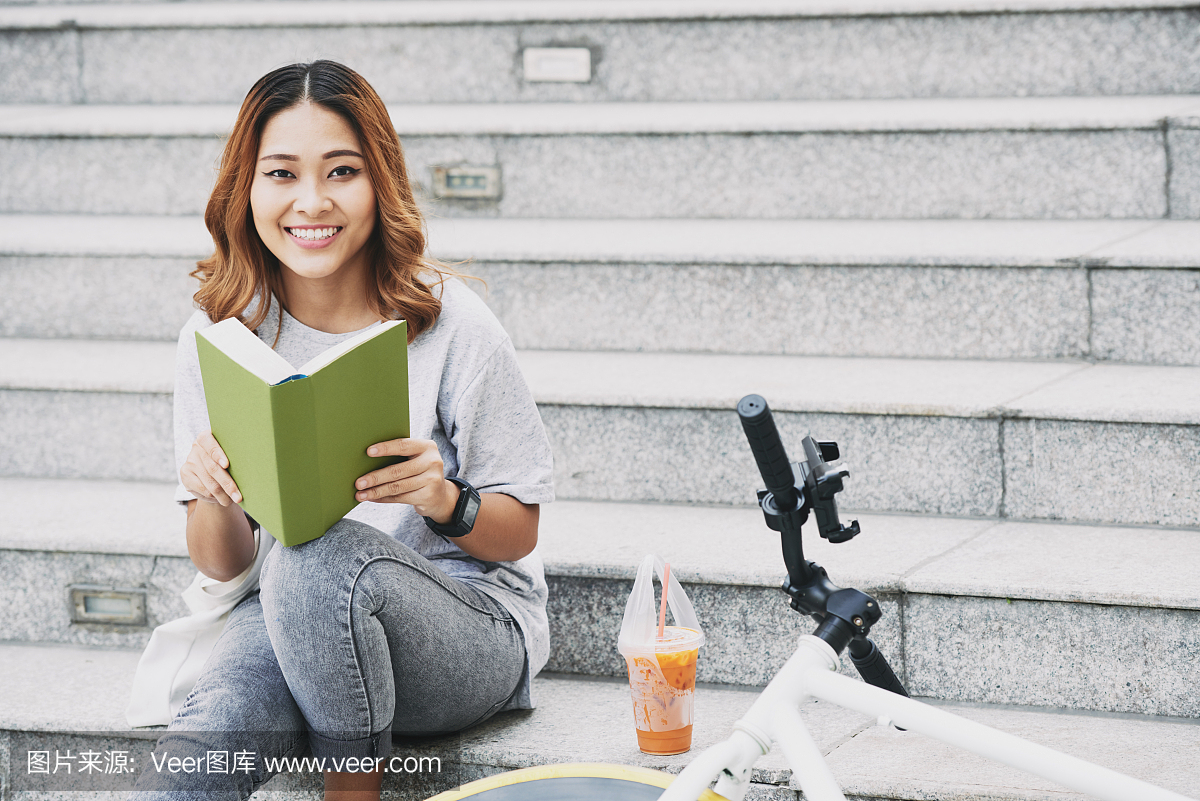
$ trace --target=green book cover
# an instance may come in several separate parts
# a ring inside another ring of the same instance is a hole
[[[240,507],[284,546],[296,545],[317,538],[356,506],[354,480],[370,471],[400,461],[400,457],[367,457],[366,450],[370,444],[409,436],[407,329],[405,321],[389,321],[333,347],[299,368],[294,368],[236,319],[229,319],[196,333],[198,353],[210,422],[214,436],[229,459],[229,471],[243,497]]]

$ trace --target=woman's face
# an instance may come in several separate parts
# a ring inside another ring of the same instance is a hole
[[[265,245],[296,278],[318,281],[336,276],[335,280],[366,274],[366,246],[376,223],[376,199],[357,135],[340,115],[314,103],[303,103],[278,113],[267,122],[262,135],[250,199],[255,228]]]

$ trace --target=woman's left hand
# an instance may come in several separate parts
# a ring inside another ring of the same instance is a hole
[[[443,462],[435,442],[428,440],[402,438],[371,445],[366,452],[372,457],[405,456],[407,460],[366,474],[356,481],[356,500],[383,503],[404,503],[412,505],[419,514],[441,523],[450,522],[459,491],[457,486],[445,479]]]

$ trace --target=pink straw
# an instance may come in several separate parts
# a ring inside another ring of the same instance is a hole
[[[670,563],[666,562],[662,587],[662,595],[660,605],[660,610],[658,628],[658,639],[662,640],[664,636],[665,618],[667,607],[667,602],[670,574]]]

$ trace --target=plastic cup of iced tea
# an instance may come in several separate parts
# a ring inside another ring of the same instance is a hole
[[[654,654],[626,655],[638,742],[641,752],[658,755],[670,755],[687,752],[691,746],[697,657],[702,634],[694,629],[666,626],[662,639],[656,638],[653,644]]]

